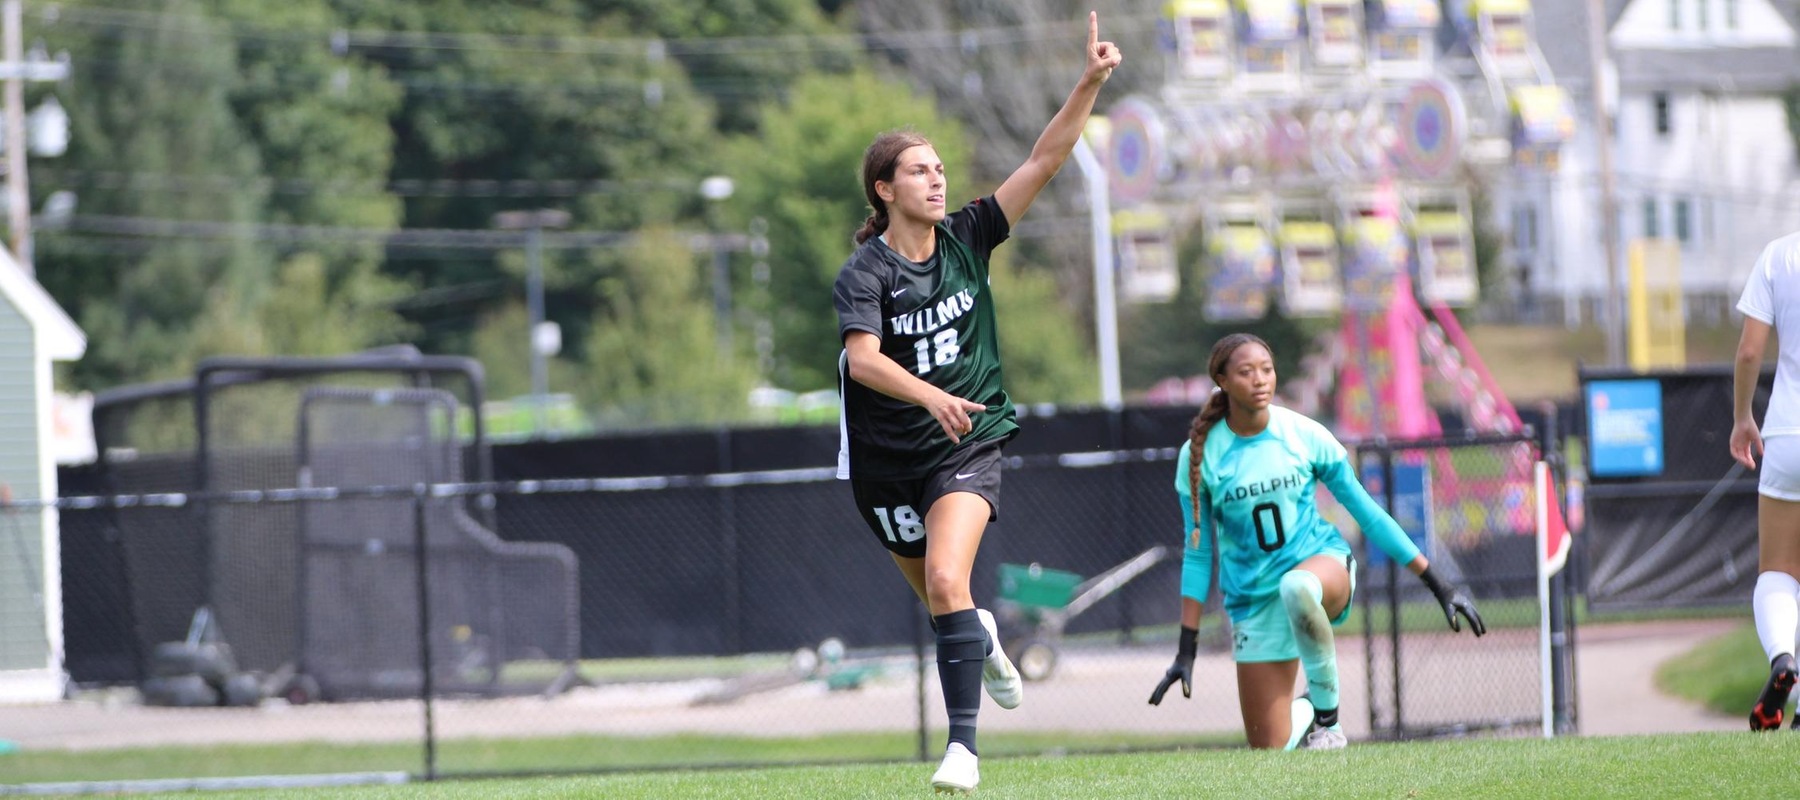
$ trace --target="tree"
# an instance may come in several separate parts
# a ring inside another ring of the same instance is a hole
[[[507,303],[483,316],[474,334],[472,354],[483,366],[488,397],[499,399],[522,396],[531,393],[531,356],[528,312],[523,300],[515,300]],[[579,365],[561,357],[547,357],[546,362],[546,379],[552,392],[585,392],[582,376],[587,372]]]
[[[116,173],[171,178],[162,191],[148,191],[129,182],[81,186],[81,216],[67,229],[42,231],[37,262],[39,278],[89,334],[88,355],[69,372],[77,384],[91,387],[184,374],[203,353],[191,335],[204,313],[248,321],[266,286],[259,279],[259,267],[268,263],[268,254],[251,236],[184,235],[183,221],[246,225],[256,221],[265,199],[256,149],[238,123],[229,101],[236,77],[236,43],[192,0],[161,0],[143,25],[61,25],[45,30],[51,47],[68,50],[83,69],[57,91],[71,117],[71,147],[58,166],[79,175]],[[181,176],[208,175],[218,180],[186,182]],[[49,181],[39,183],[41,193],[58,188]]]
[[[1055,279],[1045,270],[1022,270],[1012,266],[1014,259],[1001,248],[992,263],[990,286],[996,298],[1005,388],[1016,403],[1082,403],[1099,401],[1098,369],[1093,350],[1091,328],[1080,323],[1080,316],[1069,311],[1061,298]]]
[[[651,229],[631,247],[623,270],[602,280],[594,290],[610,299],[608,310],[597,320],[587,346],[588,366],[584,395],[598,402],[597,422],[603,427],[631,424],[687,424],[731,421],[745,415],[747,395],[755,379],[750,361],[716,349],[716,321],[706,292],[702,291],[699,262],[672,231]]]
[[[394,159],[386,178],[414,189],[405,197],[403,219],[407,228],[477,229],[491,227],[493,215],[503,210],[552,207],[572,212],[572,230],[621,232],[697,218],[700,209],[695,189],[715,148],[714,109],[689,83],[681,62],[665,57],[667,47],[633,20],[708,6],[704,3],[573,2],[495,3],[488,0],[330,0],[346,30],[368,32],[346,37],[345,51],[380,65],[406,92],[391,118]],[[523,292],[522,262],[490,253],[425,248],[389,256],[386,273],[454,304],[411,303],[405,313],[422,328],[418,342],[427,350],[468,353],[475,320]],[[545,261],[546,315],[563,326],[578,360],[592,320],[608,311],[608,298],[592,293],[593,286],[624,268],[617,253],[597,250]],[[499,291],[468,291],[488,284],[498,274],[508,281]]]

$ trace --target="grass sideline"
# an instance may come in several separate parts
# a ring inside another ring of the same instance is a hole
[[[1434,741],[1387,744],[1355,743],[1345,751],[1313,753],[1256,752],[1244,749],[1024,758],[985,758],[978,798],[1159,797],[1353,798],[1663,798],[1760,797],[1789,780],[1785,769],[1800,756],[1800,735],[1754,735],[1747,732],[1623,737]],[[593,776],[445,781],[428,784],[330,789],[328,796],[359,800],[446,798],[682,797],[686,798],[929,797],[930,763],[909,762],[836,766],[625,773]],[[317,789],[188,793],[164,796],[209,800],[327,796]]]
[[[508,739],[443,739],[438,744],[437,763],[440,774],[527,773],[693,768],[766,764],[897,761],[915,757],[919,748],[915,731],[776,738],[687,735],[632,737],[590,735]],[[0,796],[9,784],[364,772],[424,772],[422,743],[337,743],[308,741],[265,745],[178,746],[82,751],[21,751],[0,757]],[[994,732],[983,737],[985,754],[1011,756],[1057,752],[1116,752],[1126,750],[1243,745],[1242,733],[1221,735],[1051,732]],[[942,747],[943,731],[930,732],[931,747]]]
[[[1768,677],[1767,661],[1752,624],[1747,624],[1698,645],[1693,649],[1661,664],[1655,672],[1655,683],[1661,691],[1701,703],[1712,710],[1735,716],[1747,716]]]

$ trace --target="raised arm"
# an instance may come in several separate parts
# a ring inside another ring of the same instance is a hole
[[[1071,153],[1088,120],[1100,88],[1122,60],[1122,54],[1113,42],[1099,41],[1097,12],[1090,12],[1088,37],[1086,45],[1086,67],[1080,81],[1037,140],[1027,160],[996,190],[995,197],[1010,226],[1017,223],[1047,183],[1060,169]]]

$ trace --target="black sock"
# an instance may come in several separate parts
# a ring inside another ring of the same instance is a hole
[[[1315,709],[1315,724],[1320,728],[1328,728],[1338,724],[1339,720],[1339,716],[1338,709],[1334,708],[1332,709]]]
[[[987,639],[987,635],[975,611],[971,609],[934,617],[937,648],[937,665],[949,720],[949,742],[963,744],[972,754],[976,753],[976,721],[980,706],[982,669]]]

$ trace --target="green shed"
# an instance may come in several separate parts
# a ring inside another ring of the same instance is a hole
[[[0,250],[0,395],[0,492],[16,499],[54,498],[58,494],[54,437],[53,362],[79,360],[87,346],[84,333],[33,277],[26,273],[8,251]],[[62,697],[67,678],[62,666],[63,641],[58,524],[56,511],[34,509],[0,511],[0,704],[55,700]]]

